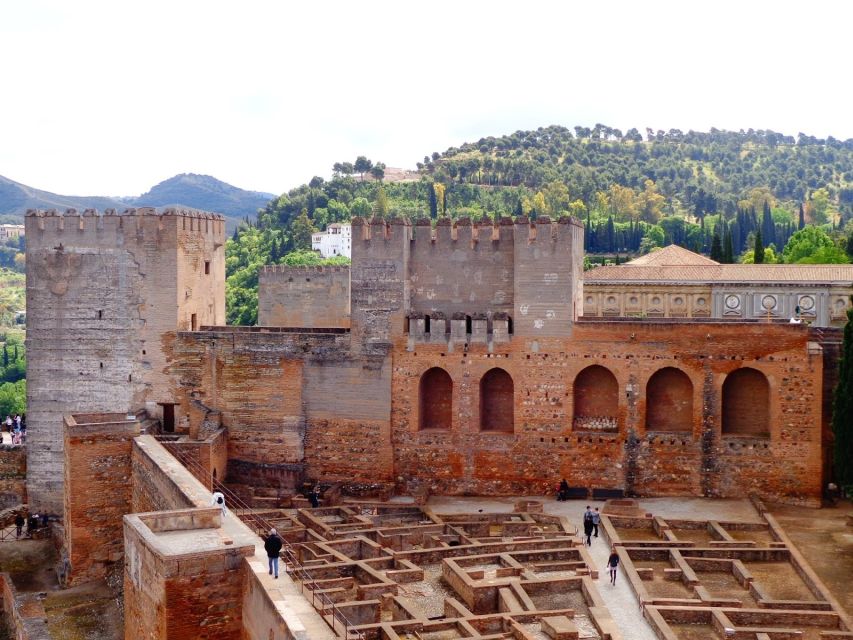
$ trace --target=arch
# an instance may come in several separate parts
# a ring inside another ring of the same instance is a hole
[[[574,381],[573,390],[573,428],[581,430],[597,430],[614,431],[618,429],[617,419],[618,409],[618,382],[610,370],[600,365],[591,365],[579,372]]]
[[[746,367],[735,370],[727,376],[723,384],[722,397],[722,434],[727,434],[760,436],[767,437],[769,433],[769,404],[770,392],[769,383],[765,375],[756,369]]]
[[[500,368],[492,368],[480,380],[480,427],[482,431],[503,432],[510,433],[514,432],[514,384],[510,374]]]
[[[419,385],[419,429],[450,429],[452,425],[452,395],[453,383],[449,374],[443,368],[435,367],[426,371],[421,377]]]
[[[666,367],[655,372],[648,381],[646,387],[646,430],[651,431],[674,431],[691,432],[693,428],[693,385],[689,377],[682,370],[672,367]]]

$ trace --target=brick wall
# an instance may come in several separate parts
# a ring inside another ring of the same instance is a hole
[[[74,417],[68,416],[65,420],[65,484],[63,520],[64,524],[64,546],[70,566],[67,578],[69,584],[74,585],[103,578],[111,565],[123,559],[122,517],[130,511],[132,487],[131,480],[131,456],[132,440],[141,430],[137,421],[127,421],[123,415],[103,415],[98,422],[78,423]]]
[[[27,460],[26,446],[0,445],[0,509],[12,507],[27,502],[26,488]]]
[[[470,344],[464,352],[449,353],[444,345],[419,345],[414,349],[400,341],[395,349],[392,412],[395,476],[404,476],[409,489],[426,485],[439,492],[493,494],[548,490],[563,476],[575,485],[624,488],[645,495],[709,495],[742,496],[751,491],[788,501],[815,504],[820,494],[820,409],[822,365],[820,355],[808,355],[806,328],[783,325],[756,325],[581,322],[575,325],[572,339],[527,341],[516,338],[508,345],[491,349]],[[771,391],[769,409],[770,437],[753,440],[721,435],[722,386],[727,374],[744,365],[757,369],[767,377]],[[593,363],[606,368],[618,380],[617,435],[573,428],[573,384],[578,373]],[[675,407],[691,406],[688,431],[650,431],[646,422],[648,402],[659,402],[645,393],[653,374],[668,367],[676,368],[690,380],[692,397],[684,397],[684,387],[668,397]],[[483,433],[479,429],[479,381],[495,365],[507,370],[515,381],[514,434]],[[448,432],[419,431],[418,386],[422,373],[435,366],[444,368],[453,380],[453,426]]]
[[[258,326],[313,327],[334,327],[349,328],[350,267],[289,267],[282,265],[263,266],[259,274],[258,303]]]

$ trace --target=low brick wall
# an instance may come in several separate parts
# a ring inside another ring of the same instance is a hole
[[[0,625],[5,625],[11,637],[15,640],[45,640],[51,637],[48,630],[44,608],[34,594],[27,596],[19,597],[8,573],[0,573],[0,602],[3,614]]]

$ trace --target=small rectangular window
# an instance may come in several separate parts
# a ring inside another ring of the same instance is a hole
[[[210,261],[205,261],[204,264],[204,271],[205,275],[209,275],[210,273]]]
[[[197,329],[197,314],[193,313],[192,315],[191,313],[191,331],[196,331]]]

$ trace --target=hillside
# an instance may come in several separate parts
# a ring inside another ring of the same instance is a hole
[[[80,210],[91,208],[102,211],[108,208],[123,209],[130,206],[180,206],[220,213],[226,216],[230,233],[245,216],[254,216],[259,208],[263,208],[274,195],[243,190],[209,176],[190,174],[181,174],[159,183],[146,193],[138,197],[65,196],[33,188],[0,176],[0,216],[5,216],[8,221],[21,218],[27,209],[57,209],[74,208]]]
[[[803,134],[793,137],[765,130],[699,132],[630,130],[625,133],[602,124],[590,128],[556,126],[486,138],[425,156],[417,165],[420,178],[401,181],[383,179],[393,171],[362,156],[352,162],[334,162],[330,181],[317,176],[267,203],[255,222],[241,227],[227,246],[227,302],[229,322],[253,324],[256,311],[257,270],[261,264],[298,261],[309,254],[311,232],[355,216],[468,217],[473,220],[524,215],[531,217],[573,215],[586,223],[585,248],[592,262],[645,253],[671,243],[710,255],[720,262],[750,261],[847,262],[853,251],[853,140],[821,139]],[[802,229],[796,243],[789,241]]]

